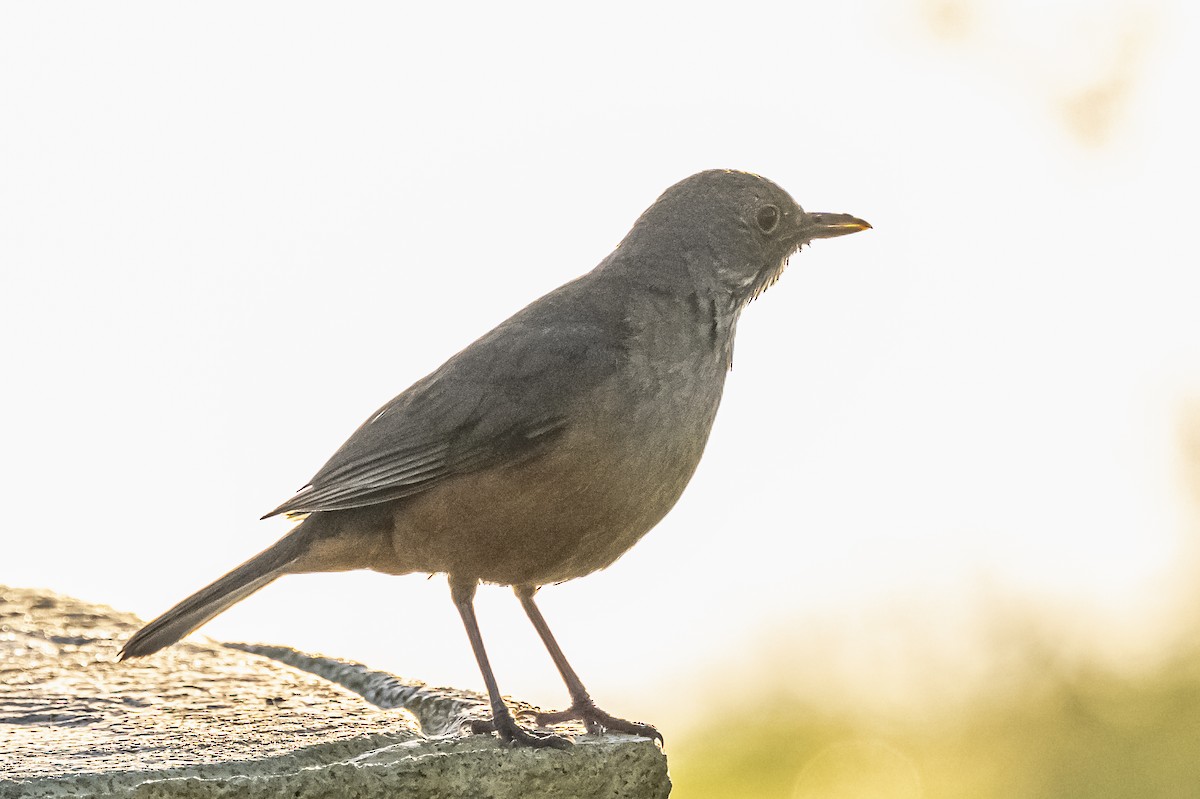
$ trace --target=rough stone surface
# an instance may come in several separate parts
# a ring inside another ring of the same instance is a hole
[[[664,797],[670,792],[665,758],[655,742],[630,736],[580,736],[572,752],[508,748],[489,735],[464,735],[463,719],[486,714],[486,702],[475,693],[427,687],[352,663],[262,645],[221,645],[186,641],[151,657],[126,663],[115,662],[120,643],[142,624],[135,616],[43,591],[0,587],[0,798],[80,796],[145,797],[386,797]],[[527,705],[513,704],[517,712],[534,710]]]

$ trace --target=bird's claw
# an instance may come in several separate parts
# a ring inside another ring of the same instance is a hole
[[[469,727],[472,733],[477,734],[495,733],[503,742],[516,746],[528,746],[536,748],[551,748],[567,750],[574,746],[574,742],[568,737],[555,734],[534,732],[521,726],[507,713],[498,718],[469,720]]]
[[[538,725],[542,726],[576,720],[582,721],[589,733],[598,735],[607,730],[648,738],[663,743],[663,736],[653,727],[643,723],[630,721],[614,717],[595,706],[591,701],[584,703],[576,703],[566,710],[538,713],[535,716]]]

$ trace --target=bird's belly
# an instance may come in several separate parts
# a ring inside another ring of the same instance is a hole
[[[663,424],[656,429],[636,431],[622,426],[584,424],[568,430],[542,456],[455,477],[432,490],[405,500],[403,511],[397,513],[392,538],[397,557],[416,571],[449,573],[458,577],[502,584],[542,585],[572,579],[606,567],[628,550],[672,508],[690,479],[703,451],[713,415],[706,411],[684,428]]]

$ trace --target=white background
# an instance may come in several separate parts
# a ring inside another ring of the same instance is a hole
[[[969,683],[972,644],[990,607],[1030,607],[1064,642],[1126,663],[1169,642],[1195,563],[1180,435],[1200,387],[1200,271],[1195,253],[1197,16],[1186,2],[1138,3],[864,2],[736,6],[608,4],[586,13],[563,6],[256,3],[5,4],[0,14],[0,475],[4,499],[0,583],[46,587],[151,617],[276,539],[287,523],[255,520],[299,488],[367,414],[519,307],[598,262],[664,187],[700,169],[729,166],[770,176],[808,209],[855,213],[876,229],[808,249],[742,319],[735,367],[705,461],[674,513],[609,571],[540,593],[542,607],[566,651],[602,706],[670,728],[688,716],[706,679],[787,667],[787,657],[824,663],[831,679],[894,699],[932,657]],[[433,683],[482,688],[443,580],[358,574],[286,577],[204,628],[218,640],[261,640],[349,658]],[[479,612],[504,691],[552,707],[565,699],[556,674],[507,590],[481,590]]]

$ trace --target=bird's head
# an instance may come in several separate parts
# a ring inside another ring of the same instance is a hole
[[[690,272],[705,271],[716,274],[693,274],[694,278],[711,281],[727,291],[735,307],[740,307],[774,283],[782,273],[790,256],[814,239],[836,237],[871,228],[866,221],[847,214],[806,212],[788,193],[769,180],[753,174],[730,170],[712,170],[695,174],[670,187],[639,220],[628,240],[655,239],[655,244],[688,258]]]

